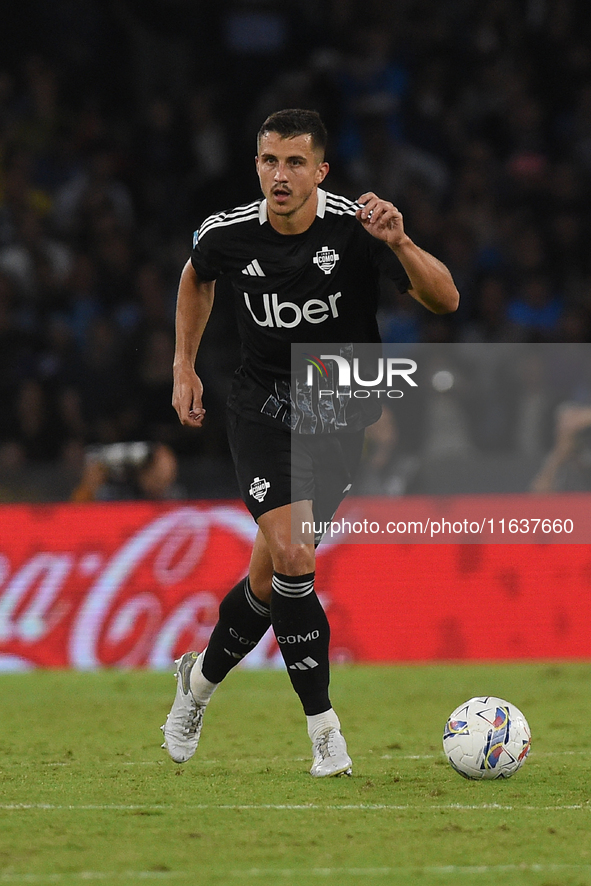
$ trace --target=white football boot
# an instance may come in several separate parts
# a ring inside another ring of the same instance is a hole
[[[347,775],[352,775],[352,762],[347,752],[347,747],[345,739],[339,729],[331,728],[321,733],[313,743],[313,764],[309,773],[314,777],[321,777]]]
[[[195,651],[185,653],[176,663],[177,669],[175,675],[177,679],[177,688],[174,701],[165,724],[160,727],[165,737],[162,747],[166,749],[174,762],[183,763],[189,760],[194,754],[197,748],[201,732],[205,705],[201,705],[196,702],[190,690],[190,679],[191,671],[200,656]]]

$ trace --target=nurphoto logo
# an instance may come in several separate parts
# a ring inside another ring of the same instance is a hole
[[[306,358],[307,363],[306,384],[311,387],[314,382],[314,368],[318,371],[322,380],[329,380],[329,373],[326,363],[331,360],[336,366],[338,374],[338,394],[363,399],[375,394],[379,397],[383,394],[396,400],[404,395],[402,391],[393,389],[394,382],[401,379],[412,387],[417,387],[417,383],[411,376],[417,371],[417,362],[408,358],[378,357],[370,378],[362,378],[359,363],[359,358],[355,357],[351,362],[345,356],[333,354],[322,354],[318,357],[307,353]],[[335,390],[320,390],[319,394],[335,394]],[[358,387],[351,393],[352,380]],[[370,372],[369,367],[364,366],[364,373]],[[386,387],[379,388],[379,384]]]

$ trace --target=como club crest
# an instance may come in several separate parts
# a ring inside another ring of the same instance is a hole
[[[252,482],[249,489],[249,494],[259,502],[259,503],[263,501],[267,493],[267,491],[270,487],[270,482],[263,478],[256,476]]]
[[[331,273],[339,259],[339,256],[334,249],[324,246],[319,250],[317,251],[312,261],[327,275]]]

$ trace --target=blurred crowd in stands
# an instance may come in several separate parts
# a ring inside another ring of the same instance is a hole
[[[231,0],[218,4],[197,0],[22,0],[2,26],[0,65],[0,498],[63,497],[81,474],[88,446],[138,440],[165,444],[187,468],[184,478],[189,494],[234,494],[225,438],[223,405],[230,375],[239,358],[229,293],[221,281],[199,362],[208,412],[207,429],[197,433],[181,428],[170,404],[175,292],[180,271],[189,254],[193,231],[210,212],[251,200],[259,193],[253,162],[256,131],[267,113],[285,106],[319,109],[330,133],[328,189],[354,197],[369,189],[398,204],[412,239],[448,264],[463,298],[458,313],[450,317],[431,316],[409,299],[385,288],[380,318],[386,342],[588,342],[591,330],[591,23],[585,0]],[[36,468],[51,463],[66,479],[53,493],[30,489]]]

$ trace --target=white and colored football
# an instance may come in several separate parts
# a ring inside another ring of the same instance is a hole
[[[445,726],[443,738],[444,751],[452,767],[462,776],[469,779],[493,779],[510,777],[522,766],[529,752],[531,743],[531,732],[525,717],[516,706],[497,696],[474,697],[456,708],[449,717]]]

